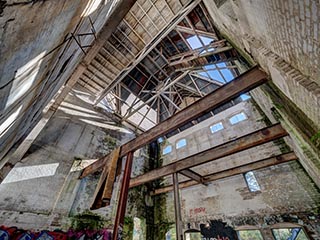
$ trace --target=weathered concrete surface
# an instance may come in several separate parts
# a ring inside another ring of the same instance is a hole
[[[320,5],[317,0],[305,1],[293,1],[289,0],[281,1],[248,1],[242,0],[232,1],[228,0],[219,9],[212,0],[206,0],[204,2],[216,25],[222,33],[227,35],[230,40],[246,53],[254,58],[271,76],[273,81],[286,95],[290,99],[320,128],[319,98],[320,100],[320,73],[319,68],[320,50],[320,26],[319,22],[320,12]]]
[[[198,185],[181,190],[181,198],[184,227],[186,229],[189,222],[192,228],[199,229],[199,225],[212,220],[222,220],[234,227],[241,227],[249,225],[255,228],[270,229],[274,223],[289,221],[303,225],[313,232],[315,237],[320,237],[319,225],[315,222],[311,225],[307,216],[317,216],[320,205],[320,193],[318,188],[302,167],[299,162],[295,161],[274,166],[254,171],[257,180],[261,188],[259,192],[250,192],[243,175],[238,175],[215,181],[206,186]],[[267,118],[258,111],[257,107],[248,101],[232,107],[168,139],[164,146],[173,144],[173,153],[163,156],[165,165],[184,157],[217,145],[228,140],[232,139],[266,126]],[[284,142],[273,142],[215,161],[222,163],[218,169],[216,164],[210,163],[192,169],[203,175],[233,167],[244,161],[256,160],[275,155],[288,150]],[[165,204],[165,215],[168,221],[174,222],[174,204],[173,193],[167,193]],[[228,123],[229,117],[240,112],[245,112],[248,119],[233,126]],[[226,128],[216,133],[210,133],[210,125],[221,121]],[[187,147],[175,149],[175,142],[183,138],[187,139]],[[164,179],[163,184],[172,184],[171,177]],[[179,181],[188,179],[179,174]],[[282,220],[291,215],[294,217],[290,220]]]
[[[0,53],[1,57],[0,62],[0,141],[0,159],[4,156],[14,143],[22,137],[39,119],[43,109],[58,90],[65,82],[81,59],[83,52],[71,35],[71,32],[75,35],[85,33],[92,33],[89,18],[92,20],[94,28],[97,34],[109,17],[112,8],[120,1],[112,1],[104,2],[99,0],[87,1],[61,1],[5,1],[1,5],[0,26]],[[81,37],[81,44],[88,45],[95,39],[93,34]]]
[[[78,87],[72,91],[35,141],[22,160],[15,165],[0,186],[0,224],[25,228],[61,228],[69,226],[68,217],[82,212],[90,207],[98,175],[94,175],[78,181],[79,172],[85,165],[106,154],[116,146],[134,137],[131,133],[93,110],[92,105],[84,100],[88,94]],[[37,216],[42,221],[29,222],[25,219],[29,216]],[[104,209],[102,213],[110,212],[112,209]]]
[[[320,4],[317,0],[305,1],[274,1],[270,0],[264,1],[227,1],[219,8],[212,0],[205,0],[204,2],[216,26],[230,41],[234,43],[246,58],[252,62],[258,63],[270,76],[275,86],[266,91],[264,87],[255,89],[252,95],[261,108],[272,122],[279,120],[290,134],[292,141],[288,142],[297,153],[304,168],[316,183],[320,187],[320,157],[319,146],[310,140],[320,130],[320,84],[319,79],[320,39],[319,28]],[[276,120],[274,115],[279,115]],[[284,94],[283,98],[280,93]]]

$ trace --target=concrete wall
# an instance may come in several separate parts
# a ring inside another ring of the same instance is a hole
[[[234,1],[228,1],[219,8],[217,8],[213,0],[206,0],[205,3],[217,27],[234,43],[245,52],[250,55],[270,74],[273,81],[286,95],[292,101],[308,116],[319,129],[320,125],[319,101],[320,95],[320,84],[319,59],[320,36],[319,32],[320,26],[318,20],[320,16],[320,6],[319,2],[315,0],[307,1],[294,1],[290,0],[280,1],[244,1],[240,0]],[[227,11],[232,11],[232,14],[226,14]]]
[[[120,1],[104,1],[98,0],[86,1],[82,0],[72,1],[58,0],[60,1],[1,1],[0,10],[0,81],[0,160],[14,144],[39,120],[43,109],[66,81],[84,54],[76,42],[71,36],[71,33],[75,34],[92,33],[92,27],[98,33],[108,18],[112,9]],[[90,45],[95,38],[93,34],[84,36],[80,40],[82,45]],[[93,21],[93,26],[90,23],[89,18]]]
[[[89,100],[90,95],[79,87],[74,89],[70,93],[35,141],[22,160],[16,164],[0,185],[0,225],[13,226],[29,229],[67,228],[70,224],[71,217],[80,213],[89,208],[98,178],[100,174],[94,174],[82,180],[78,180],[81,170],[88,164],[112,150],[116,145],[120,145],[135,136],[131,133],[93,110],[92,106]],[[102,209],[97,212],[106,217],[112,215],[112,207]]]
[[[315,0],[295,1],[291,0],[279,1],[244,1],[240,0],[234,1],[227,0],[222,6],[218,7],[213,0],[205,0],[204,2],[216,26],[226,38],[230,40],[250,62],[259,64],[270,76],[273,84],[253,90],[252,96],[272,122],[281,121],[283,125],[290,134],[292,141],[288,142],[297,153],[304,168],[316,183],[320,187],[320,167],[320,152],[318,140],[314,139],[320,128],[320,100],[319,63],[320,55],[319,51],[320,41],[319,29],[320,3]],[[278,115],[275,120],[274,114]]]
[[[298,219],[302,225],[309,226],[309,222],[302,221],[309,221],[306,216],[315,216],[320,205],[320,195],[319,190],[304,170],[298,161],[294,161],[254,171],[257,180],[261,188],[259,192],[250,192],[243,175],[238,175],[215,181],[206,186],[198,185],[181,190],[182,217],[185,230],[189,222],[193,228],[199,228],[200,224],[206,223],[210,220],[221,220],[226,222],[231,226],[237,228],[249,225],[254,228],[270,228],[272,224],[284,222],[283,215],[295,216],[296,220],[289,221],[297,223]],[[220,144],[266,126],[265,118],[250,101],[240,103],[200,123],[189,129],[169,138],[163,146],[171,145],[175,146],[176,141],[183,138],[187,139],[187,147],[176,149],[170,154],[164,155],[164,164],[178,160],[184,157]],[[265,158],[279,154],[286,148],[285,144],[273,142],[215,161],[223,163],[219,169],[213,162],[191,169],[202,175],[213,173],[226,169],[230,165],[235,166],[244,161],[249,161]],[[166,216],[170,221],[175,222],[174,215],[173,193],[167,193],[166,198]],[[238,112],[244,112],[248,119],[233,126],[229,122],[229,118]],[[225,129],[215,133],[211,133],[209,127],[216,122],[223,122]],[[317,229],[318,225],[314,223],[317,227],[310,227],[310,231],[316,231],[315,236],[319,237],[320,233]],[[166,179],[162,182],[168,185],[172,182],[171,177]],[[179,175],[179,180],[187,179]],[[278,220],[269,222],[273,217]]]

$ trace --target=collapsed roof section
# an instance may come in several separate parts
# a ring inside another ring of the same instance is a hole
[[[137,129],[144,131],[153,127],[187,106],[230,81],[248,69],[246,62],[228,42],[214,29],[213,22],[201,1],[171,1],[160,0],[156,1],[148,0],[142,3],[138,1],[128,13],[80,78],[79,83],[93,93],[96,97],[96,104],[118,116],[123,121],[127,121]],[[213,112],[208,115],[212,116]]]

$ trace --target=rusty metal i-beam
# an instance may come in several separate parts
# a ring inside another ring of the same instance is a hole
[[[211,93],[194,103],[149,130],[122,146],[119,156],[122,157],[132,151],[134,151],[145,145],[166,134],[173,130],[174,130],[212,110],[233,99],[241,94],[249,91],[266,82],[267,80],[267,75],[257,67],[253,67],[253,68]],[[84,169],[80,178],[82,178],[98,170],[108,162],[109,157],[104,157]]]
[[[118,202],[117,209],[116,217],[114,225],[113,235],[112,240],[122,239],[121,236],[123,227],[126,208],[127,203],[128,193],[130,181],[130,177],[132,168],[133,158],[133,152],[129,152],[127,155],[126,161],[125,168],[122,181],[121,186],[120,194]]]
[[[130,187],[134,187],[159,178],[167,176],[179,171],[197,166],[205,163],[225,157],[245,150],[280,138],[288,135],[288,133],[282,128],[280,124],[278,124],[268,127],[262,129],[238,138],[201,152],[172,163],[150,171],[144,174],[134,178],[130,182]]]
[[[203,181],[206,185],[210,182],[229,177],[236,175],[245,173],[251,171],[260,169],[272,166],[291,161],[298,160],[297,156],[292,152],[287,153],[279,155],[264,159],[246,163],[237,167],[227,169],[207,175],[203,177]],[[174,190],[173,184],[168,186],[156,189],[151,193],[151,196],[165,193],[170,192]],[[187,188],[192,186],[199,185],[199,182],[192,180],[188,180],[179,183],[179,189]]]

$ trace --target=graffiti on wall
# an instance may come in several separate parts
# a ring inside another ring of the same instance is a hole
[[[10,227],[0,226],[0,240],[66,240],[71,239],[78,240],[82,239],[103,240],[107,240],[111,239],[111,232],[107,229],[97,230],[99,231],[90,230],[76,231],[70,230],[67,232],[63,232],[58,230],[54,231],[45,231],[36,232],[20,229],[16,227]]]
[[[237,235],[235,230],[229,226],[227,226],[224,222],[217,220],[211,220],[205,224],[201,224],[200,227],[201,234],[202,236],[202,240],[238,240]]]
[[[200,208],[194,208],[189,210],[189,214],[191,218],[192,217],[199,214],[204,213],[206,213],[206,208],[202,207],[198,207]]]

